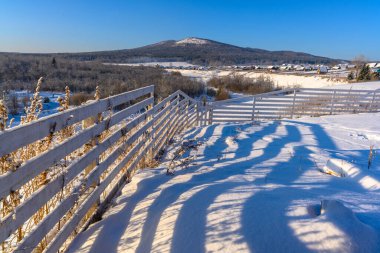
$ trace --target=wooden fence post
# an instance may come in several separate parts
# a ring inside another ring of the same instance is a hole
[[[185,120],[185,128],[187,128],[189,123],[189,106],[190,100],[187,99],[185,110],[185,115],[186,113]]]
[[[200,104],[198,101],[195,106],[196,108],[196,126],[200,126],[200,110],[199,106]]]
[[[251,120],[254,121],[255,117],[255,108],[256,100],[255,96],[253,96],[253,100],[252,115]]]
[[[294,93],[293,98],[293,100],[291,113],[291,117],[292,119],[294,115],[295,105],[296,93],[296,89],[294,89],[293,95]]]
[[[147,155],[150,157],[151,163],[154,159],[154,146],[155,136],[154,138],[155,132],[155,113],[153,109],[154,105],[154,92],[153,90],[150,94],[150,97],[153,97],[153,103],[148,106],[148,110],[152,110],[152,113],[150,117],[148,117],[152,120],[151,135],[151,148],[149,150],[150,154]]]
[[[372,111],[372,109],[374,101],[376,97],[376,94],[377,90],[375,90],[373,95],[369,110],[371,113]]]
[[[333,95],[331,101],[330,115],[334,114],[333,113],[334,105],[335,104],[334,101],[335,103],[336,90],[334,90]]]
[[[213,108],[212,103],[211,101],[208,105],[208,113],[209,117],[208,120],[208,124],[211,125],[213,121]]]

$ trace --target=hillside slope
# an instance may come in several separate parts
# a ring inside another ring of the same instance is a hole
[[[293,63],[310,63],[312,64],[321,63],[325,64],[339,62],[339,60],[327,58],[299,52],[287,51],[270,51],[261,49],[249,48],[245,48],[206,39],[194,38],[187,38],[179,41],[169,40],[133,49],[97,52],[66,54],[61,54],[65,57],[83,60],[99,60],[105,62],[131,62],[154,61],[185,61],[196,64],[205,65],[220,65],[243,64],[270,64]]]

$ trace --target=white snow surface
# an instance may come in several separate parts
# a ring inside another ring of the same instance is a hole
[[[48,98],[49,98],[49,102],[47,103],[43,103],[43,108],[40,114],[39,113],[39,118],[49,116],[58,112],[59,104],[57,100],[59,97],[63,97],[64,93],[57,92],[41,91],[39,95],[40,95],[41,99]],[[22,107],[21,102],[21,101],[24,97],[28,97],[30,98],[34,95],[32,92],[26,91],[13,91],[10,95],[14,95],[18,98],[19,107]],[[26,113],[20,113],[15,115],[9,114],[8,116],[8,120],[7,124],[9,124],[11,119],[13,119],[13,124],[9,127],[14,127],[19,125],[21,121],[21,117],[26,115],[24,114]]]
[[[367,165],[370,144],[378,150],[380,143],[380,113],[372,114],[343,115],[280,121],[240,124],[220,124],[194,128],[184,134],[183,140],[195,139],[202,145],[183,155],[194,159],[188,168],[176,168],[173,177],[165,174],[167,161],[157,168],[141,170],[124,188],[111,209],[107,211],[102,220],[92,225],[75,239],[68,252],[349,252],[379,252],[380,220],[380,191],[360,182],[366,177],[380,181],[380,157],[375,156],[369,171]],[[345,177],[337,177],[321,172],[330,159],[339,159],[348,163],[358,171]],[[180,138],[168,151],[168,156],[182,142]]]
[[[182,40],[176,42],[176,44],[180,44],[178,45],[185,44],[192,44],[201,45],[209,43],[209,41],[204,39],[189,37],[191,38],[186,38]]]
[[[169,68],[172,67],[195,67],[197,66],[186,62],[181,61],[175,62],[155,61],[157,62],[152,62],[134,63],[102,63],[105,65],[109,65],[128,66],[132,66],[136,67],[141,66],[156,67],[157,65]]]

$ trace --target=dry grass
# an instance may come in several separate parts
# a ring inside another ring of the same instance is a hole
[[[60,131],[55,133],[53,132],[46,137],[33,143],[29,144],[14,151],[0,158],[1,169],[0,174],[4,174],[10,171],[14,171],[27,161],[47,151],[53,146],[61,143],[74,135],[74,126],[68,126]],[[73,157],[65,157],[64,161],[60,161],[51,168],[46,169],[42,173],[25,184],[18,189],[11,193],[0,201],[1,219],[5,219],[11,215],[15,215],[15,209],[21,204],[30,198],[35,192],[43,187],[63,171],[68,164],[68,160]],[[64,189],[45,204],[27,221],[13,234],[4,242],[2,242],[2,252],[9,252],[13,251],[20,241],[37,225],[43,220],[46,215],[60,203],[60,200],[70,192],[70,186]],[[21,118],[20,124],[23,125],[37,120],[42,110],[42,99],[39,94],[43,81],[42,77],[39,79],[29,106],[25,109],[26,115]],[[0,130],[4,131],[9,128],[12,122],[6,126],[8,110],[2,100],[0,104],[1,121]],[[65,88],[65,97],[59,99],[60,106],[59,111],[63,111],[69,109],[70,91],[68,87]],[[44,239],[35,250],[37,252],[42,251],[47,244],[47,236]]]

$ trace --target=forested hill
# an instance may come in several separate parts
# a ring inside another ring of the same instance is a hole
[[[246,64],[276,64],[289,63],[300,64],[304,63],[317,64],[329,64],[338,62],[341,60],[322,57],[300,52],[286,51],[270,51],[261,49],[249,48],[245,48],[219,42],[206,39],[194,38],[187,38],[179,41],[169,40],[137,48],[131,49],[108,51],[81,53],[61,54],[61,56],[73,59],[90,61],[97,60],[104,62],[124,63],[133,62],[166,61],[184,61],[195,64],[204,65],[223,65]]]

